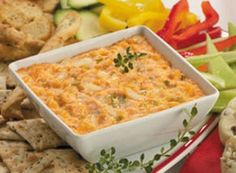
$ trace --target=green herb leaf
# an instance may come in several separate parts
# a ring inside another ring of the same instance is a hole
[[[177,141],[175,139],[171,139],[170,141],[170,145],[171,147],[175,147],[177,145]]]
[[[163,146],[160,150],[161,153],[163,153],[165,149]]]
[[[135,160],[132,165],[132,166],[137,167],[140,165],[140,162],[136,160]]]
[[[114,155],[116,151],[114,147],[112,147],[111,150],[111,155]]]
[[[101,150],[100,154],[102,155],[100,156],[104,156],[106,153],[106,152],[103,148],[103,150]]]
[[[113,61],[115,65],[115,67],[119,67],[122,73],[127,73],[134,68],[133,62],[140,57],[147,55],[146,53],[135,53],[137,52],[132,53],[130,52],[131,48],[129,47],[127,48],[126,49],[126,54],[122,56],[120,53],[118,53],[116,58]]]
[[[140,160],[142,162],[143,162],[145,157],[144,152],[142,155],[141,153]]]
[[[198,111],[197,106],[196,108],[196,104],[192,109],[191,111],[191,115],[194,117],[197,115]]]
[[[118,162],[122,164],[123,164],[122,169],[126,169],[128,167],[129,163],[128,159],[124,158],[126,159],[122,159]]]
[[[186,137],[183,137],[181,141],[184,142],[188,142],[189,141],[189,137],[185,136]]]
[[[186,128],[188,124],[187,120],[185,119],[184,118],[183,125],[185,128]]]
[[[159,161],[162,155],[158,154],[157,153],[154,157],[154,160],[158,161],[158,159]]]
[[[146,173],[151,173],[152,171],[152,167],[150,166],[149,166],[145,167],[145,169]]]
[[[190,136],[191,135],[195,135],[195,131],[189,131]]]

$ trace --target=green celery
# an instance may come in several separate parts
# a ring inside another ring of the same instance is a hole
[[[207,35],[207,40],[206,38],[207,42],[207,54],[218,53],[218,51],[213,42],[208,34]]]
[[[230,67],[224,60],[221,56],[217,56],[219,57],[216,57],[209,62],[209,67],[208,65],[209,71],[210,73],[225,80],[225,89],[235,88],[236,86],[236,75],[232,69]]]
[[[208,68],[210,73],[220,78],[224,79],[225,83],[225,89],[229,89],[234,88],[236,87],[236,75],[232,69],[230,67],[224,60],[222,56],[217,56],[213,58],[212,59],[208,64]],[[207,49],[209,53],[217,53],[217,50],[213,42],[209,36],[207,36]]]
[[[228,31],[230,36],[235,36],[236,34],[236,26],[232,23],[228,23]],[[236,45],[234,45],[231,49],[230,47],[231,52],[233,50],[236,50]]]
[[[201,65],[206,64],[207,64],[213,59],[218,56],[222,56],[225,61],[229,64],[236,63],[236,51],[231,51],[227,52],[221,52],[209,54],[204,55],[194,56],[187,58],[188,62],[190,62],[193,66],[198,67]]]
[[[235,36],[236,34],[236,25],[232,24],[234,23],[229,22],[228,25],[228,32],[230,36]]]
[[[229,90],[225,90],[220,92],[220,95],[215,105],[212,110],[214,112],[219,112],[219,113],[225,109],[229,102],[229,101],[235,97],[236,97],[236,89],[231,89]]]
[[[236,73],[236,63],[234,63],[230,65],[231,69]]]
[[[220,90],[225,88],[225,83],[224,79],[221,78],[212,74],[208,73],[201,72],[201,73],[203,76],[204,77],[213,84],[216,88]]]

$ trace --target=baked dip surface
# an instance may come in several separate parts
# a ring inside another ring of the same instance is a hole
[[[111,46],[92,50],[64,60],[62,62],[53,64],[36,64],[29,67],[17,70],[27,84],[47,105],[50,108],[71,128],[79,134],[84,134],[119,123],[124,122],[146,116],[152,113],[167,109],[188,101],[204,96],[203,92],[195,82],[184,75],[180,70],[173,68],[169,62],[153,48],[143,36],[137,35],[121,41]],[[136,58],[132,58],[126,61],[124,57],[128,54],[131,55],[141,55]],[[128,70],[123,68],[122,65],[117,65],[118,59],[127,64]]]

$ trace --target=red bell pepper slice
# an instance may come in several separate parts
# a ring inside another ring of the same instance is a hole
[[[235,45],[236,45],[236,36],[231,36],[224,40],[219,41],[214,43],[218,51],[223,51],[228,48],[230,48]],[[206,54],[207,52],[207,48],[205,44],[204,46],[202,46],[195,48],[184,51],[180,51],[179,53],[184,57],[188,57],[192,56]]]
[[[175,40],[177,41],[172,41],[171,45],[176,49],[182,49],[198,43],[202,42],[206,40],[206,33],[213,39],[221,37],[222,29],[219,27],[214,27],[204,32],[197,33],[197,34],[187,39],[179,41]]]
[[[167,21],[164,26],[157,34],[161,37],[167,42],[169,42],[171,40],[174,33],[177,32],[179,26],[180,26],[182,19],[183,21],[184,16],[189,10],[189,6],[187,0],[180,0],[179,2],[174,5],[170,13]]]
[[[173,36],[173,40],[179,42],[188,40],[195,36],[197,34],[203,31],[205,31],[212,27],[217,23],[219,19],[219,15],[218,14],[211,5],[209,1],[203,1],[202,4],[202,9],[204,14],[206,18],[205,21],[197,23],[191,26],[184,30],[181,34],[175,35]]]
[[[202,65],[196,68],[200,71],[203,72],[207,72],[208,70],[208,66],[209,65],[206,64]]]

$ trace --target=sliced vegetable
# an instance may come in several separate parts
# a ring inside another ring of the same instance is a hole
[[[165,8],[161,0],[99,0],[99,2],[103,3],[106,9],[106,10],[102,11],[102,15],[100,17],[101,24],[106,28],[111,31],[115,31],[118,30],[123,29],[128,26],[145,25],[147,26],[154,31],[160,30],[163,26],[166,20],[169,13],[169,10]],[[190,21],[190,17],[192,20],[191,16],[188,16]],[[109,12],[107,12],[108,10],[109,8]]]
[[[205,20],[205,21],[197,23],[189,27],[184,30],[183,30],[181,34],[174,35],[173,37],[173,41],[176,42],[180,42],[188,40],[191,41],[190,39],[193,37],[195,37],[201,33],[199,32],[205,31],[211,28],[217,23],[219,19],[219,15],[218,14],[211,5],[209,1],[203,1],[202,4],[202,9],[206,19]]]
[[[228,49],[235,45],[236,45],[236,36],[232,36],[228,37],[228,38],[214,43],[218,51],[225,51],[223,50]],[[201,46],[196,48],[193,48],[188,50],[180,51],[179,53],[184,57],[188,57],[198,55],[206,54],[207,48],[206,50],[206,45]]]
[[[99,3],[98,2],[97,0],[68,0],[68,5],[72,7],[72,8],[79,9],[91,6]]]
[[[79,31],[76,35],[76,38],[79,40],[84,40],[95,37],[99,35],[101,35],[107,32],[104,28],[102,28],[99,22],[99,17],[95,14],[89,11],[82,11],[80,12],[79,12],[81,19],[81,26]]]
[[[236,27],[233,23],[229,23],[228,26],[228,31],[230,36],[236,36]],[[236,45],[235,45],[231,47],[230,50],[236,50]]]
[[[234,72],[228,65],[221,56],[219,56],[214,58],[209,62],[208,69],[209,67],[209,72],[225,80],[225,89],[231,89],[236,87],[236,74]]]
[[[55,25],[58,25],[62,19],[65,15],[71,12],[75,12],[75,10],[69,9],[60,9],[56,11],[53,17],[53,18]]]
[[[109,15],[111,15],[115,18],[124,20],[124,21],[131,17],[132,17],[140,13],[142,11],[136,6],[132,6],[132,4],[130,4],[130,1],[124,0],[100,0],[98,1],[102,3],[112,11],[112,14]],[[142,3],[141,4],[142,6]]]
[[[189,12],[184,15],[184,19],[181,23],[180,25],[180,29],[183,29],[195,24],[199,21],[198,16],[195,14],[191,12]]]
[[[138,15],[133,17],[128,20],[128,25],[129,27],[139,25],[145,25],[152,29],[154,31],[160,30],[163,26],[168,16],[168,13],[159,13],[148,11],[150,12],[144,12]],[[158,21],[160,22],[157,22]]]
[[[204,64],[197,67],[197,69],[201,72],[208,72],[208,65],[206,64]]]
[[[91,6],[89,9],[90,11],[98,15],[100,15],[100,13],[101,13],[104,6],[101,4],[96,4],[98,5]]]
[[[69,9],[70,7],[68,4],[68,0],[60,0],[60,4],[62,9]]]
[[[183,21],[185,15],[189,10],[189,8],[187,0],[180,0],[179,2],[174,5],[171,11],[167,21],[166,22],[163,28],[158,32],[157,33],[159,36],[163,38],[166,42],[170,42],[175,32],[177,32],[178,29],[181,23],[181,21]]]
[[[210,35],[205,36],[207,37],[207,54],[216,53],[218,53],[218,51],[213,42],[209,36]]]
[[[199,33],[193,36],[188,39],[178,41],[176,40],[171,43],[171,44],[174,48],[179,49],[185,48],[198,43],[202,42],[206,40],[206,32],[212,39],[219,38],[221,36],[222,30],[220,27],[214,27],[204,32]]]
[[[235,36],[236,34],[236,26],[232,23],[230,22],[228,25],[228,32],[230,36]]]
[[[204,77],[212,83],[216,88],[220,90],[220,89],[224,89],[225,87],[225,83],[224,79],[221,78],[215,75],[208,73],[201,72],[201,73],[203,76]]]
[[[222,91],[221,90],[220,95],[212,111],[215,112],[219,112],[219,113],[223,111],[223,110],[227,105],[229,101],[235,97],[236,97],[236,89],[231,89],[229,90]]]
[[[236,75],[232,69],[230,67],[224,60],[222,56],[215,56],[210,62],[209,60],[208,66],[209,72],[214,75],[223,79],[224,79],[225,83],[225,89],[230,89],[236,87]],[[218,52],[212,41],[208,35],[207,37],[207,53],[218,53]]]
[[[230,65],[231,69],[236,73],[236,63],[234,63]]]
[[[155,12],[159,12],[161,13],[166,12],[166,9],[162,1],[163,0],[128,0],[125,2],[129,2],[130,5],[137,8],[142,12],[146,12],[150,11]]]
[[[124,29],[127,27],[127,22],[124,21],[114,17],[113,15],[112,17],[112,13],[111,11],[108,7],[104,7],[102,11],[99,19],[101,24],[106,30],[111,31],[115,31],[119,30]]]
[[[193,66],[198,67],[205,64],[209,63],[212,59],[218,56],[219,56],[223,57],[224,61],[228,63],[229,64],[235,63],[236,61],[236,51],[230,51],[228,52],[221,52],[210,54],[194,56],[187,58],[188,62],[190,62]]]

